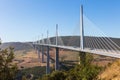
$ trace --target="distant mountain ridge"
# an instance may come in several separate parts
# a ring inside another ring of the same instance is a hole
[[[92,43],[91,42],[91,40],[93,44],[94,42],[94,46],[95,44],[97,48],[98,47],[97,43],[99,43],[99,45],[103,44],[108,44],[112,43],[113,45],[113,41],[115,45],[116,43],[120,48],[120,38],[116,38],[102,37],[93,37],[85,36],[84,38],[85,42],[85,45],[84,43],[85,47],[89,46],[87,47],[91,47],[86,44]],[[61,44],[68,46],[74,46],[79,47],[80,45],[80,37],[78,36],[60,36],[62,37],[58,37],[58,45],[62,45]],[[51,44],[55,44],[55,39],[56,41],[55,37],[52,37],[50,38]],[[47,39],[44,39],[44,43],[47,43]],[[104,42],[102,42],[103,38],[104,40]],[[109,40],[110,42],[111,43],[108,42]],[[42,42],[41,40],[40,42]],[[100,40],[101,40],[102,41],[100,41]],[[108,45],[106,45],[106,46],[107,46]]]
[[[33,47],[32,43],[28,42],[8,42],[6,43],[2,43],[0,46],[1,49],[10,48],[8,47],[13,47],[15,51],[22,50],[27,50],[25,51],[33,49]]]
[[[4,49],[9,47],[11,47],[9,46],[14,47],[15,52],[16,51],[20,50],[24,50],[28,51],[29,50],[34,49],[32,42],[6,42],[8,43],[4,43],[0,45],[0,48]],[[79,47],[80,45],[80,37],[78,36],[61,36],[62,43],[67,46],[75,46]],[[96,38],[102,38],[100,37],[91,37],[85,36],[85,40],[86,42],[85,43],[89,42],[90,39],[94,41]],[[119,47],[120,45],[120,38],[110,38],[111,40],[115,42]],[[55,37],[51,37],[50,40],[52,44],[55,44]],[[47,40],[45,38],[44,40],[45,44]],[[58,44],[61,44],[61,42],[59,43],[58,41]],[[99,44],[101,44],[100,41]]]

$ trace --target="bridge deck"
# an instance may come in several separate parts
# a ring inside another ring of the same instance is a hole
[[[57,48],[56,47],[63,49],[71,50],[81,52],[91,53],[100,55],[113,57],[118,58],[120,58],[120,51],[113,52],[112,50],[106,51],[105,51],[102,49],[94,49],[86,48],[83,50],[82,50],[78,47],[65,46],[57,45],[41,44],[34,44],[37,46],[43,46],[41,45],[46,46]]]

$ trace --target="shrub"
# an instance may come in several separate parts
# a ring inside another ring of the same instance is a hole
[[[93,59],[92,55],[88,55],[90,54],[86,55],[85,63],[83,64],[77,65],[72,69],[68,71],[55,71],[48,75],[44,76],[41,80],[92,80],[97,79],[97,75],[98,75],[102,68],[97,66],[98,65],[93,65],[92,63]]]
[[[13,59],[14,59],[14,55],[13,48],[10,47],[10,48],[4,50],[0,50],[0,80],[14,80],[15,78],[16,73],[15,75],[16,71],[17,73],[17,65],[12,63]]]

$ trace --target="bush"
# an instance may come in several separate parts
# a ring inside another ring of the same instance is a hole
[[[44,80],[62,80],[66,79],[67,75],[66,72],[62,71],[53,71],[52,74],[46,75],[41,79]]]
[[[35,80],[42,77],[42,76],[46,74],[46,67],[44,66],[37,66],[35,67],[23,69],[18,72],[17,77],[22,77],[22,75],[24,79],[26,77],[27,80],[27,76],[28,76],[32,74],[33,76],[33,80]]]
[[[68,71],[55,71],[48,75],[46,75],[40,80],[92,80],[97,79],[97,75],[98,75],[102,68],[97,66],[98,65],[94,65],[92,64],[93,58],[89,53],[87,56],[86,54],[86,57],[84,65],[83,64],[77,65],[76,66],[76,67]]]
[[[13,48],[10,47],[9,49],[1,50],[0,51],[0,80],[15,80],[15,75],[17,74],[15,74],[17,71],[17,65],[12,63],[13,59],[14,59],[14,55]]]

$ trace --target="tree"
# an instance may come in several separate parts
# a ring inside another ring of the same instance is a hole
[[[77,65],[76,67],[70,70],[68,76],[66,80],[74,80],[72,79],[79,80],[94,80],[98,77],[97,76],[101,70],[102,68],[96,65],[94,65],[92,64],[93,58],[93,56],[92,55],[88,53],[87,55],[86,53],[86,57],[84,61],[84,64]],[[72,77],[71,78],[71,76],[72,76]]]
[[[43,78],[39,80],[65,80],[67,76],[67,73],[64,71],[53,71],[52,74],[50,74],[43,76]]]
[[[17,65],[12,63],[12,62],[14,58],[14,51],[13,53],[14,48],[11,47],[3,50],[0,50],[0,80],[15,80],[15,74],[17,71]],[[0,44],[1,44],[1,43],[0,42]]]
[[[76,65],[75,68],[72,69],[68,71],[55,71],[48,75],[42,77],[44,78],[40,79],[41,80],[96,80],[97,78],[97,76],[101,70],[101,67],[96,66],[98,65],[94,65],[92,64],[93,58],[93,56],[89,54],[86,54],[85,56],[84,63],[82,64]]]

